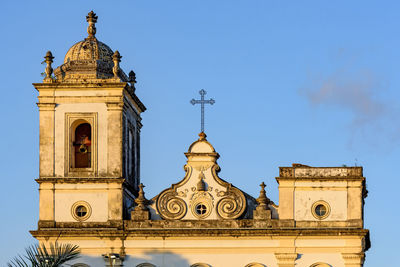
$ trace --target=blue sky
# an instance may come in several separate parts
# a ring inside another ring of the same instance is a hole
[[[206,108],[206,132],[209,140],[220,154],[221,177],[254,196],[258,195],[260,182],[265,180],[269,197],[278,203],[277,184],[274,177],[278,176],[278,167],[299,163],[315,166],[363,165],[369,192],[365,208],[365,224],[371,231],[372,248],[368,251],[365,266],[394,266],[397,261],[400,217],[395,209],[399,184],[398,169],[400,158],[400,52],[400,3],[396,1],[279,1],[266,0],[228,1],[150,1],[6,1],[2,3],[0,22],[2,61],[0,65],[1,81],[1,138],[4,143],[1,155],[3,192],[0,196],[2,208],[0,258],[1,265],[35,241],[27,231],[36,228],[38,216],[38,186],[34,180],[38,175],[38,125],[37,94],[31,83],[41,81],[44,67],[41,63],[47,50],[52,50],[56,66],[60,65],[69,47],[86,37],[86,14],[93,9],[99,17],[96,36],[123,56],[121,65],[127,73],[132,68],[137,74],[137,94],[149,109],[143,114],[142,145],[142,180],[149,198],[183,177],[184,153],[198,135],[200,107],[190,105],[190,99],[199,97],[198,91],[204,88],[217,104]]]

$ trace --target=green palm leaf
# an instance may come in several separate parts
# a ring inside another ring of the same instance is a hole
[[[57,267],[66,262],[75,259],[79,257],[79,247],[75,245],[67,244],[62,244],[54,243],[50,243],[49,247],[45,247],[43,243],[41,246],[37,245],[33,245],[25,249],[26,255],[19,255],[12,260],[12,261],[8,263],[8,267]]]

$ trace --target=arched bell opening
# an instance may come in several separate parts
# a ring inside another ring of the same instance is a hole
[[[73,168],[91,168],[92,162],[92,128],[88,121],[80,120],[73,124],[73,133],[72,138],[73,136],[72,144],[73,148],[71,152],[72,152],[72,158]]]

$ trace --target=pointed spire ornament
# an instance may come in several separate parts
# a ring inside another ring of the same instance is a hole
[[[256,208],[253,212],[253,219],[262,220],[270,220],[272,212],[271,209],[267,206],[272,202],[267,198],[265,189],[266,185],[263,181],[260,185],[261,188],[259,197],[256,200],[258,204]]]
[[[260,207],[265,210],[268,209],[268,205],[270,202],[270,200],[266,197],[266,193],[265,188],[266,186],[264,182],[263,181],[260,185],[261,188],[259,197],[256,199],[258,204],[258,207]]]
[[[94,39],[95,38],[96,30],[95,24],[97,21],[98,17],[96,15],[93,11],[90,11],[86,17],[86,19],[89,24],[87,30],[88,34],[88,38],[90,39]]]
[[[141,183],[140,182],[139,188],[139,192],[138,196],[135,200],[135,201],[137,205],[135,208],[135,210],[140,210],[144,211],[149,209],[146,206],[148,202],[144,195],[144,191],[143,189],[145,186]]]
[[[138,196],[135,200],[135,202],[137,205],[131,212],[131,219],[134,221],[143,221],[148,220],[151,218],[149,208],[146,206],[151,202],[145,198],[143,189],[145,186],[141,183],[140,182]]]

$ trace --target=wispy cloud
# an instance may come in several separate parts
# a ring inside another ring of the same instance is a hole
[[[382,80],[377,77],[372,71],[366,70],[351,71],[349,68],[343,67],[326,76],[311,76],[306,87],[300,90],[300,93],[305,96],[314,107],[320,106],[322,108],[330,107],[348,111],[351,118],[349,128],[351,132],[350,144],[356,136],[362,136],[365,140],[376,144],[376,138],[382,138],[400,141],[400,113],[389,100],[382,98],[382,94],[385,90],[385,86]]]

